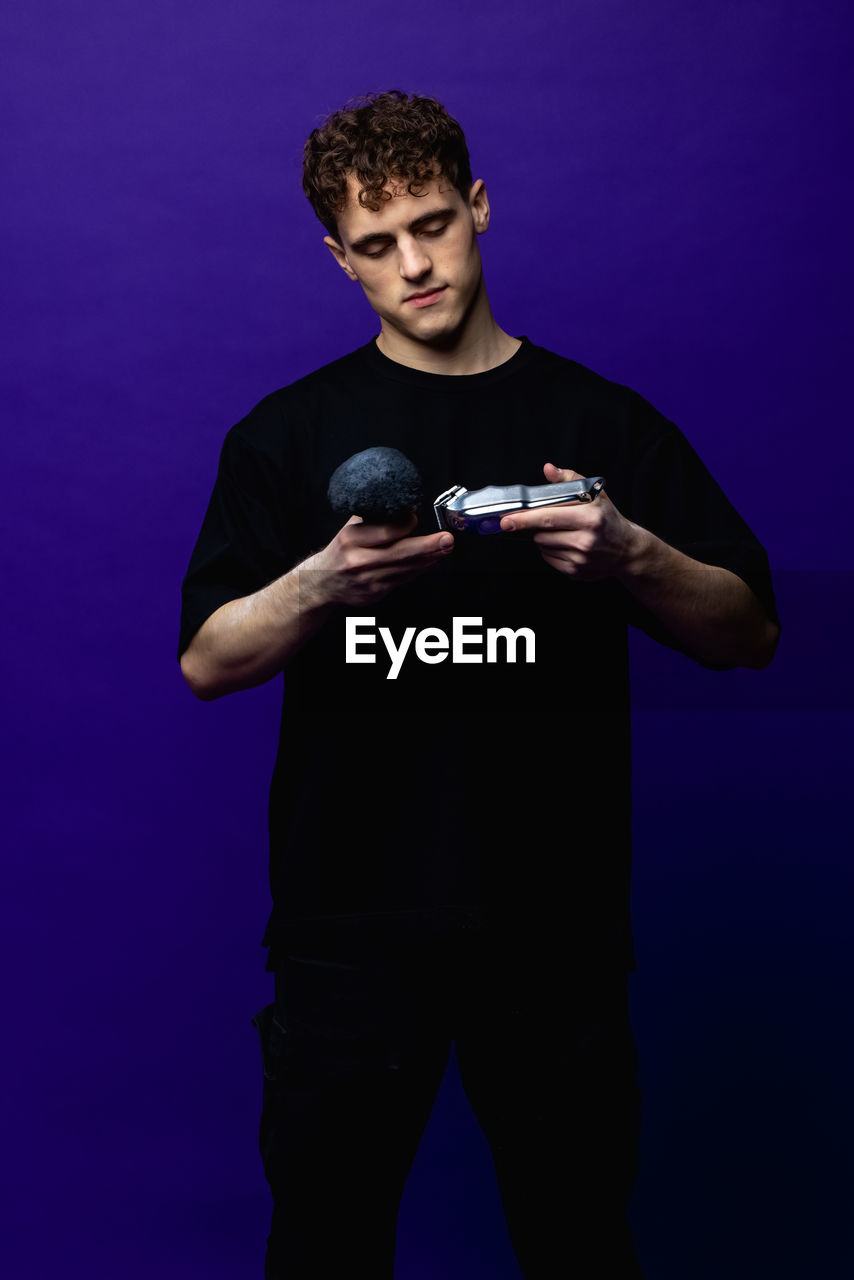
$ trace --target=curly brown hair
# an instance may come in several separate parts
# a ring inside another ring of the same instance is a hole
[[[317,216],[333,237],[338,238],[337,217],[346,205],[348,174],[353,173],[362,185],[358,198],[361,206],[376,212],[391,195],[385,188],[390,179],[406,182],[409,193],[417,196],[433,178],[446,177],[465,199],[473,186],[468,147],[461,127],[436,99],[392,90],[353,99],[310,133],[303,152],[303,188]]]

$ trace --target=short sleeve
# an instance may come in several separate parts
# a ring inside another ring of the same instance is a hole
[[[285,514],[290,508],[286,481],[272,458],[245,438],[237,426],[227,433],[221,451],[215,484],[181,590],[181,612],[178,654],[179,659],[202,624],[224,603],[255,593],[293,566],[292,545]]]
[[[640,398],[642,426],[637,439],[630,486],[630,508],[622,513],[684,554],[707,565],[725,568],[741,578],[753,591],[772,620],[779,622],[767,553],[679,429]],[[663,629],[632,601],[637,618],[630,607],[629,619],[666,643],[675,643],[659,632]]]

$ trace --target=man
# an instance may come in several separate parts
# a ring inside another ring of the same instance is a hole
[[[636,1163],[638,1100],[626,985],[633,964],[629,912],[629,745],[627,620],[710,667],[765,666],[774,654],[778,629],[765,553],[677,429],[636,394],[499,327],[490,310],[477,242],[491,220],[486,186],[472,177],[463,131],[436,101],[395,91],[351,103],[313,132],[305,147],[304,186],[336,261],[381,319],[377,339],[263,400],[226,435],[214,491],[185,581],[179,655],[184,676],[197,696],[209,700],[285,673],[281,736],[270,798],[272,912],[265,935],[276,1000],[257,1016],[265,1074],[260,1146],[275,1205],[265,1275],[392,1277],[396,1218],[402,1190],[454,1042],[463,1085],[491,1148],[511,1241],[524,1276],[640,1276],[626,1214]],[[400,449],[421,472],[426,503],[399,523],[341,522],[325,500],[329,476],[351,454],[379,445]],[[602,475],[606,488],[589,504],[547,506],[506,517],[492,538],[436,531],[429,501],[452,485],[553,482]]]

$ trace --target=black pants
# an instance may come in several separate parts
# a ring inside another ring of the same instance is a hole
[[[442,1079],[453,1039],[462,1083],[491,1149],[512,1246],[525,1279],[627,1280],[640,1276],[625,1212],[636,1172],[639,1107],[634,1044],[628,1018],[627,973],[570,966],[554,940],[509,941],[489,934],[465,933],[390,947],[378,944],[281,957],[275,976],[275,1001],[252,1019],[260,1032],[264,1073],[260,1149],[274,1204],[265,1268],[266,1280],[323,1280],[361,1274],[384,1280],[393,1277],[396,1222],[404,1185]]]

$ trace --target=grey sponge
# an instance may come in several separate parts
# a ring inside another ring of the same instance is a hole
[[[420,502],[422,495],[421,479],[413,463],[399,450],[389,447],[374,447],[354,454],[337,468],[330,479],[327,496],[334,511],[342,516],[357,515],[369,523],[401,523]]]

